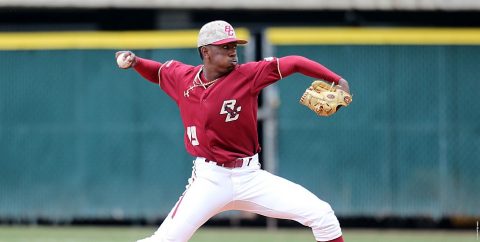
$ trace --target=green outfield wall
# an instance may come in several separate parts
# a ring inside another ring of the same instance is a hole
[[[332,204],[338,214],[348,216],[429,216],[438,218],[445,216],[479,216],[480,195],[480,109],[474,104],[480,88],[480,40],[479,31],[474,29],[458,29],[362,28],[342,29],[320,28],[275,28],[268,31],[268,40],[274,44],[276,56],[302,55],[320,62],[349,80],[354,102],[334,116],[327,118],[318,118],[310,111],[297,105],[298,100],[311,78],[295,75],[278,83],[282,104],[279,111],[279,174],[302,184]]]
[[[3,72],[1,94],[1,112],[0,217],[44,217],[58,219],[81,217],[91,218],[100,217],[150,217],[163,215],[175,202],[184,186],[191,167],[191,159],[183,149],[183,130],[176,106],[156,85],[143,80],[133,71],[120,70],[116,66],[113,50],[67,50],[37,51],[1,51],[0,67]],[[162,60],[167,56],[187,62],[199,62],[195,50],[185,49],[151,51],[139,50],[135,52],[140,56]]]
[[[294,29],[297,39],[289,39],[292,29],[271,29],[265,33],[277,56],[302,55],[322,63],[349,80],[354,102],[331,118],[320,118],[298,103],[298,99],[312,79],[296,74],[278,82],[281,104],[278,111],[279,133],[278,174],[305,186],[332,205],[340,216],[352,216],[480,216],[480,109],[476,105],[480,71],[480,30],[470,29],[447,36],[433,29],[417,32],[406,29],[369,33],[370,29]],[[176,105],[157,86],[142,79],[133,70],[121,70],[116,67],[114,52],[119,49],[134,49],[137,55],[161,61],[175,59],[192,64],[201,64],[195,46],[195,31],[173,32],[143,32],[137,43],[134,32],[70,33],[32,33],[0,34],[0,214],[0,218],[69,220],[75,218],[153,219],[165,216],[181,194],[191,173],[192,159],[184,150],[182,125]],[[393,35],[410,36],[410,40],[394,41]],[[309,32],[318,36],[305,41]],[[248,31],[241,30],[240,35],[248,36]]]

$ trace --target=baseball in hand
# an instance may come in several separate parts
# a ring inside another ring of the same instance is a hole
[[[123,69],[129,68],[132,64],[132,56],[127,53],[123,53],[119,55],[118,55],[117,59],[117,63],[120,68],[125,68]]]

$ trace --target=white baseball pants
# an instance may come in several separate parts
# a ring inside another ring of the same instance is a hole
[[[244,167],[231,169],[218,166],[213,163],[207,163],[204,158],[197,158],[194,162],[192,175],[184,193],[156,232],[152,236],[136,242],[185,242],[189,240],[197,229],[209,219],[218,213],[229,210],[241,210],[255,213],[269,217],[294,220],[306,226],[310,226],[317,241],[327,241],[335,239],[342,235],[339,223],[330,205],[317,197],[304,187],[260,169],[260,165],[258,161],[258,155],[255,155],[249,164],[245,162]]]

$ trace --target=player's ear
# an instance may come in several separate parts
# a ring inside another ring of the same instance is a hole
[[[199,46],[201,47],[198,47],[199,54],[201,59],[204,60],[204,51],[205,47],[203,46]]]
[[[208,57],[210,53],[209,53],[210,51],[208,47],[209,46],[203,46],[201,47],[200,48],[200,53],[202,56],[202,60],[206,58],[204,57]]]
[[[201,52],[202,47],[198,47],[197,49],[199,56],[201,59],[202,60],[203,60],[203,56],[202,51]]]

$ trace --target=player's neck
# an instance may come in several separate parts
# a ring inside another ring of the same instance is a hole
[[[203,73],[203,70],[198,77],[201,84],[205,87],[207,87],[216,82],[219,78],[214,79],[212,80],[208,80]]]
[[[229,73],[227,72],[221,72],[217,70],[214,69],[216,68],[208,68],[208,67],[204,65],[201,72],[203,78],[207,80],[205,81],[212,81],[218,79],[227,74]]]

